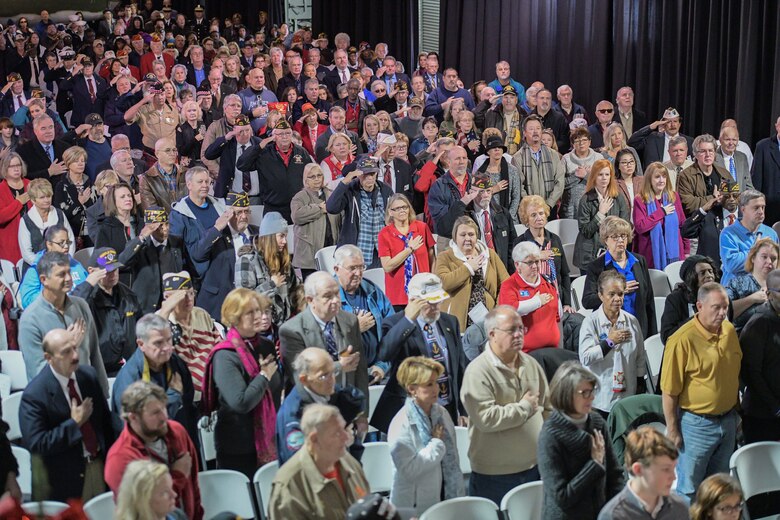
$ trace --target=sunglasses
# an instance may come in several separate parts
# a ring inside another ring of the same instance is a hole
[[[598,109],[597,112],[602,114],[613,113],[614,109],[610,108],[606,109]]]

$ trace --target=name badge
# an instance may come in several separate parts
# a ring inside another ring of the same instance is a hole
[[[527,290],[520,290],[519,295],[522,297],[529,297],[530,295],[529,291]]]
[[[502,230],[501,236],[502,235],[504,237],[508,236],[507,235],[507,231],[506,230]]]
[[[410,185],[408,184],[403,187],[403,191],[408,191],[410,189]]]

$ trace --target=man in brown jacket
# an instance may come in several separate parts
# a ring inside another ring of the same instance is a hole
[[[301,425],[305,440],[304,447],[280,468],[273,481],[269,507],[271,518],[301,518],[329,520],[344,519],[351,504],[371,492],[360,463],[346,451],[353,440],[338,409],[334,406],[314,403],[306,407],[301,420]]]
[[[139,181],[139,189],[141,197],[141,204],[144,210],[148,209],[152,206],[158,206],[164,208],[167,214],[170,214],[172,203],[177,201],[187,193],[184,177],[184,172],[179,170],[175,162],[178,154],[174,140],[168,138],[158,139],[155,145],[155,155],[157,160],[141,177]]]
[[[720,198],[720,187],[722,182],[733,182],[732,176],[724,168],[715,165],[717,143],[713,136],[705,134],[695,138],[693,142],[693,149],[695,156],[694,164],[684,169],[677,178],[677,188],[686,216],[690,216],[696,212],[712,198]]]

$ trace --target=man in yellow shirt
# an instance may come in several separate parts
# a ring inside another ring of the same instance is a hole
[[[661,389],[668,436],[680,449],[680,458],[677,466],[678,476],[677,492],[692,499],[700,483],[711,474],[728,471],[730,455],[734,452],[737,423],[738,382],[742,353],[734,326],[726,319],[729,302],[725,289],[719,284],[712,282],[702,285],[697,296],[697,314],[669,338],[666,345],[662,369]]]

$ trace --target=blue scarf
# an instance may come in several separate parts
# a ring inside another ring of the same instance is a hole
[[[665,216],[663,221],[656,224],[650,231],[653,259],[653,268],[663,270],[667,265],[680,259],[679,240],[679,219],[676,211]],[[657,211],[657,203],[656,199],[652,199],[646,203],[648,216]],[[662,205],[669,205],[668,195],[665,192],[662,196]]]
[[[415,252],[413,251],[406,259],[404,262],[404,292],[408,292],[408,285],[411,279],[417,270]],[[406,236],[402,235],[399,231],[398,238],[402,240],[405,248],[409,247],[409,241],[414,237],[414,233],[411,230]]]
[[[448,428],[444,418],[448,413],[445,408],[437,404],[433,405],[430,418],[425,414],[412,398],[406,398],[405,409],[408,418],[410,430],[401,435],[410,435],[413,426],[415,427],[423,444],[427,446],[431,442],[433,425],[441,423],[445,426],[442,440],[445,445],[445,454],[442,460],[441,465],[444,488],[444,498],[449,499],[465,495],[464,485],[458,457],[458,453],[455,439]]]

